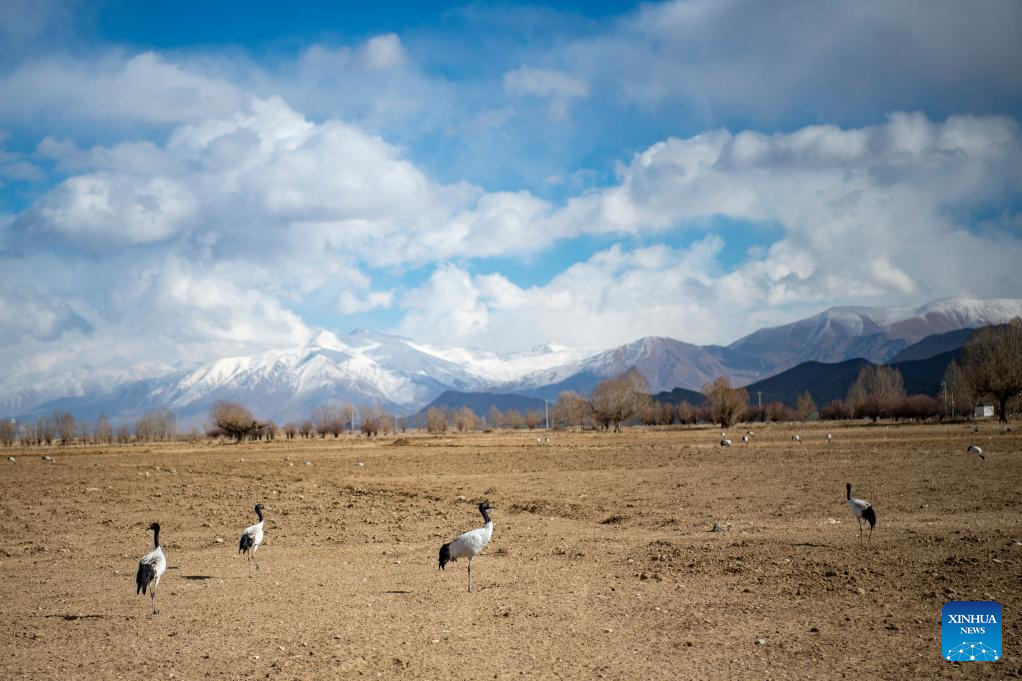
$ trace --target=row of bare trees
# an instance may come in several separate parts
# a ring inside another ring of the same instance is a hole
[[[39,417],[33,421],[23,421],[5,420],[0,423],[0,444],[11,446],[17,441],[24,445],[53,445],[128,443],[132,441],[167,441],[175,439],[178,435],[177,421],[174,413],[166,409],[158,409],[145,412],[133,425],[123,423],[114,428],[105,414],[101,414],[94,422],[77,418],[69,412],[60,410]]]

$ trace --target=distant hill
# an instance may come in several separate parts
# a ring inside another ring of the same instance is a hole
[[[515,394],[475,392],[445,391],[419,412],[424,415],[429,409],[436,407],[451,410],[467,407],[480,417],[485,416],[493,406],[502,411],[516,410],[523,414],[530,410],[544,411],[544,400]]]
[[[762,401],[764,405],[773,401],[780,401],[792,406],[796,404],[799,395],[808,390],[816,403],[821,406],[837,399],[844,399],[862,368],[872,364],[864,359],[859,358],[837,363],[806,362],[774,376],[746,386],[751,405],[757,401],[757,391],[762,391]],[[944,372],[952,359],[959,359],[961,352],[961,347],[926,359],[892,363],[888,365],[898,370],[902,375],[907,394],[938,395]]]
[[[701,393],[683,388],[675,388],[670,391],[663,391],[653,395],[653,399],[659,403],[678,405],[686,401],[691,405],[696,406],[704,404],[706,400],[705,396]]]
[[[808,390],[818,405],[824,405],[835,399],[843,399],[862,368],[871,364],[865,359],[858,358],[836,363],[826,363],[814,361],[805,362],[778,374],[746,386],[751,405],[757,403],[757,392],[762,391],[762,401],[764,405],[774,401],[780,401],[795,406],[798,396]]]
[[[943,353],[962,348],[976,330],[972,328],[965,328],[944,333],[931,335],[904,349],[891,358],[890,363],[897,363],[929,359]]]
[[[899,362],[890,364],[899,371],[903,377],[907,394],[924,394],[934,396],[940,392],[940,386],[945,370],[952,359],[959,361],[963,348],[959,348],[922,360]]]

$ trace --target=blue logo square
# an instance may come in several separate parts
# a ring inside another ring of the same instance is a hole
[[[944,605],[942,611],[942,657],[949,661],[996,661],[1002,658],[1002,606],[995,601],[951,601]]]

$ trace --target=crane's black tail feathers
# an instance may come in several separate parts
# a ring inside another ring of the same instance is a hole
[[[451,562],[456,562],[454,558],[451,557],[449,549],[450,543],[442,545],[439,552],[439,569],[444,570],[446,563]]]
[[[242,533],[240,540],[239,549],[239,553],[245,554],[253,547],[254,541],[254,537],[253,537],[247,533]]]
[[[138,571],[136,577],[136,581],[137,589],[136,594],[145,594],[148,586],[155,578],[156,573],[154,565],[140,561]]]
[[[863,518],[869,522],[871,528],[875,527],[877,520],[876,514],[874,508],[871,506],[864,510],[863,514]]]

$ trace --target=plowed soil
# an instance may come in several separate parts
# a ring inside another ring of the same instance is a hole
[[[835,440],[828,446],[822,426],[758,425],[751,443],[719,447],[719,429],[631,430],[618,434],[549,432],[549,445],[527,432],[433,436],[410,434],[370,441],[362,438],[240,444],[169,444],[8,449],[18,461],[0,463],[0,678],[371,678],[484,679],[553,678],[1004,678],[1022,673],[1022,437],[989,423],[941,426],[829,426]],[[947,600],[998,600],[1004,608],[1004,658],[998,663],[952,663],[941,660],[940,610]],[[482,524],[474,505],[485,497],[494,505],[494,539],[473,565],[473,593],[467,593],[464,560],[437,571],[437,548],[459,533]],[[149,598],[134,595],[136,561],[152,547],[145,527],[160,521],[169,567],[159,588],[159,616],[149,618]],[[237,553],[237,541],[257,501],[271,507],[257,573]],[[845,502],[845,481],[877,508],[879,522],[871,544],[860,546],[858,527]],[[989,455],[981,465],[964,452],[974,441]]]

